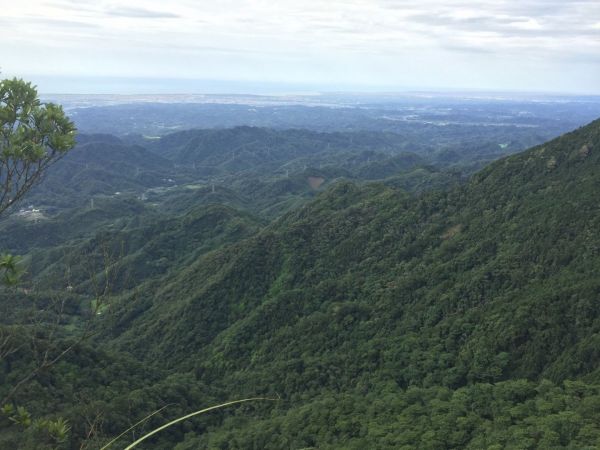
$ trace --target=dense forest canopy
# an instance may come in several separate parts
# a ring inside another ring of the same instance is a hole
[[[181,131],[156,138],[81,133],[76,148],[48,172],[45,181],[0,222],[1,249],[22,255],[27,272],[17,287],[0,290],[0,398],[39,364],[40,355],[57,355],[76,342],[76,349],[23,384],[0,417],[0,448],[98,448],[159,408],[167,407],[121,439],[117,448],[170,419],[230,399],[258,396],[281,399],[273,403],[251,404],[198,417],[172,427],[149,440],[145,448],[274,448],[595,448],[600,445],[599,317],[600,215],[596,194],[600,185],[600,120],[520,153],[514,153],[540,137],[522,134],[510,147],[489,144],[460,147],[461,137],[448,129],[422,147],[392,130],[334,131],[244,127]],[[62,440],[46,428],[28,425],[26,418],[66,426]],[[488,129],[487,142],[498,140],[497,129]]]

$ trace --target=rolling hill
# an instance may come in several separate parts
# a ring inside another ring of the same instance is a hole
[[[600,183],[600,120],[549,142],[490,164],[459,186],[410,194],[387,183],[356,183],[341,180],[325,187],[314,199],[266,223],[226,206],[202,206],[176,218],[111,232],[106,238],[125,247],[123,263],[143,274],[138,285],[122,287],[111,300],[110,311],[95,321],[96,338],[19,396],[21,402],[40,414],[48,403],[76,425],[70,445],[76,447],[85,431],[83,416],[96,412],[106,419],[94,443],[105,442],[133,422],[167,404],[176,404],[155,417],[153,424],[225,399],[263,395],[281,400],[196,419],[159,435],[147,448],[375,449],[396,448],[590,448],[600,447],[600,318],[598,304],[600,289],[600,208],[596,199]],[[73,289],[69,326],[77,326],[81,313],[75,306],[90,300],[84,281]],[[38,252],[40,268],[61,263],[56,249]],[[0,368],[0,381],[13,379],[22,366]],[[85,406],[76,401],[82,394],[91,400]],[[205,157],[216,161],[223,155],[216,152]],[[19,435],[7,433],[6,444]],[[143,266],[148,260],[165,266]]]

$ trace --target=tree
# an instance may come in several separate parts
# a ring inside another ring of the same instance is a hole
[[[75,146],[75,126],[65,115],[61,106],[50,103],[41,104],[36,89],[31,83],[15,78],[0,81],[0,215],[24,196],[40,179],[45,170]],[[15,408],[7,402],[22,385],[34,377],[42,370],[52,365],[73,348],[72,344],[56,356],[50,354],[49,350],[45,350],[42,362],[38,365],[13,386],[0,402],[2,406],[1,413],[12,421],[27,427],[34,424],[39,428],[46,430],[59,442],[64,439],[69,428],[61,418],[57,422],[40,420],[33,422],[24,408],[20,407]],[[13,285],[17,283],[20,270],[18,257],[6,254],[0,254],[0,287]],[[15,337],[10,328],[0,327],[0,361],[23,347],[23,342],[15,342]]]
[[[31,83],[15,78],[0,81],[0,214],[22,198],[40,179],[46,169],[72,149],[75,143],[75,126],[65,115],[61,106],[51,103],[41,104],[36,89]]]

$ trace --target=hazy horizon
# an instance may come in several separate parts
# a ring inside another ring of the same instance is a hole
[[[488,95],[545,96],[600,96],[600,91],[596,92],[576,90],[514,89],[473,88],[466,86],[459,87],[435,86],[379,86],[340,84],[335,85],[321,84],[274,82],[252,82],[237,80],[178,79],[160,78],[114,77],[54,77],[34,75],[26,75],[3,72],[3,77],[12,77],[23,78],[37,86],[38,92],[43,95],[114,95],[129,96],[152,95],[242,95],[275,96],[298,95],[302,96],[340,94],[379,95],[409,95],[419,93],[446,95]]]

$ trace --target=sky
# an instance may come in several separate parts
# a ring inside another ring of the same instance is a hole
[[[89,1],[85,0],[0,0],[0,68],[2,77],[17,76],[34,81],[42,92],[70,93],[139,93],[232,92],[263,93],[269,91],[396,91],[441,89],[600,94],[600,0],[489,0],[479,1],[431,0],[168,0]]]

